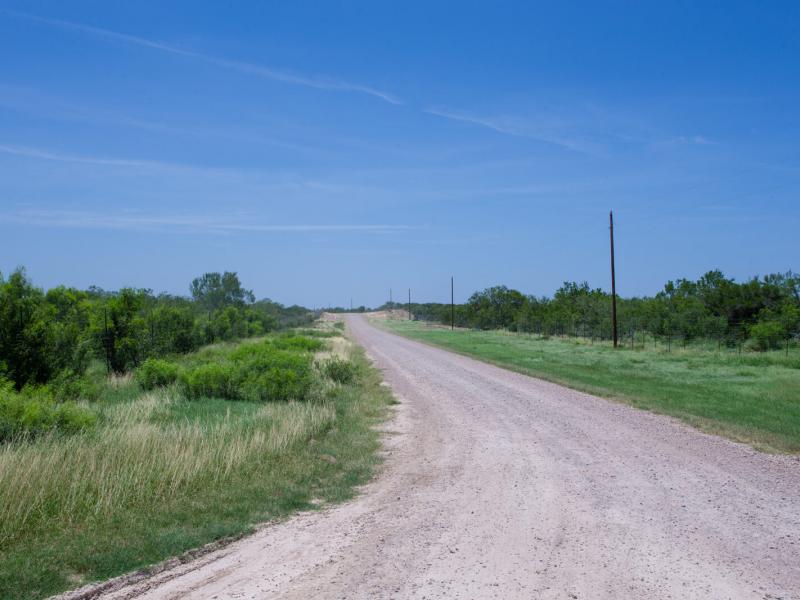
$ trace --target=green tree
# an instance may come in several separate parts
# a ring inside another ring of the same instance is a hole
[[[45,298],[46,302],[50,308],[49,312],[52,317],[51,325],[55,366],[60,369],[65,368],[80,375],[86,368],[92,353],[91,337],[87,335],[91,315],[92,303],[87,293],[76,289],[59,286],[46,291]]]
[[[18,268],[5,280],[0,273],[0,375],[9,378],[19,390],[26,384],[45,383],[60,367],[55,360],[54,341],[52,326],[53,309],[46,304],[42,289],[34,287],[26,275],[24,269]]]
[[[145,358],[148,330],[146,321],[142,314],[142,309],[150,295],[148,290],[124,288],[96,306],[92,319],[91,330],[99,357],[105,359],[109,368],[115,372],[122,373],[137,365]]]
[[[203,310],[214,311],[230,306],[240,306],[253,303],[255,299],[252,291],[243,288],[236,272],[211,272],[194,279],[189,287],[192,297]]]

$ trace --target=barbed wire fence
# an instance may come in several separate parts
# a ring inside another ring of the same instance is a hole
[[[732,321],[726,329],[706,325],[702,322],[665,323],[655,327],[649,327],[638,319],[619,319],[618,327],[620,347],[632,349],[647,349],[671,351],[681,349],[704,350],[717,353],[727,352],[782,351],[788,356],[793,352],[800,352],[800,329],[767,331],[755,335],[747,330],[750,323]],[[543,339],[553,337],[564,339],[573,338],[599,344],[612,342],[611,327],[576,319],[551,321],[537,320],[529,327],[512,327],[507,330],[536,336]]]
[[[702,351],[719,354],[737,354],[757,352],[780,352],[787,356],[800,356],[800,328],[774,327],[758,328],[759,323],[749,320],[727,319],[721,317],[705,316],[699,318],[681,317],[654,319],[627,316],[623,314],[618,317],[619,348],[637,350],[656,350],[668,353],[683,350]],[[510,323],[488,320],[477,326],[474,320],[462,312],[456,323],[457,327],[476,330],[500,329],[515,334],[529,335],[541,339],[573,339],[587,344],[610,345],[612,341],[612,327],[610,317],[595,315],[588,317],[576,316],[572,318],[518,316]],[[429,324],[450,325],[450,319],[414,305],[415,319]]]

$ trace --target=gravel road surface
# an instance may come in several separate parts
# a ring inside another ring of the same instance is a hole
[[[159,575],[105,594],[106,598],[198,599],[475,598],[529,599],[660,598],[800,598],[800,458],[769,455],[691,429],[675,421],[501,369],[378,330],[361,317],[348,317],[350,330],[381,370],[400,402],[395,418],[387,426],[385,467],[354,502],[322,511],[303,514]]]

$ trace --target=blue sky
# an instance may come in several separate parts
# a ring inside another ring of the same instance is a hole
[[[534,294],[549,294],[566,279],[608,289],[607,210],[615,209],[619,291],[624,295],[656,293],[667,279],[694,277],[716,267],[737,278],[800,268],[800,2],[759,2],[355,3],[0,1],[0,272],[23,264],[38,285],[129,286],[186,294],[190,278],[209,270],[236,270],[257,296],[312,305],[380,304],[392,287],[401,298],[409,286],[418,300],[447,301],[450,275],[456,276],[458,301],[488,285],[505,284]]]

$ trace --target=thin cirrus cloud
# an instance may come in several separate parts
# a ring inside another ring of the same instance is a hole
[[[183,216],[164,216],[133,214],[111,215],[80,211],[73,211],[42,209],[30,209],[0,214],[0,221],[22,225],[46,227],[163,232],[168,233],[210,233],[214,234],[257,233],[282,233],[347,232],[376,233],[390,233],[421,229],[417,226],[392,224],[267,224],[252,223],[252,219],[231,220],[218,216],[193,217]]]
[[[587,115],[576,114],[566,115],[543,114],[525,117],[507,116],[481,116],[466,112],[439,107],[422,108],[422,112],[442,118],[486,128],[501,134],[544,142],[570,151],[597,157],[607,157],[610,142],[621,141],[641,142],[652,146],[709,145],[715,143],[700,135],[668,137],[664,139],[653,139],[653,135],[622,135],[618,133],[598,131],[587,123]],[[325,76],[311,76],[278,70],[258,64],[232,60],[178,47],[155,40],[70,21],[49,18],[22,12],[0,9],[0,14],[44,24],[53,27],[80,32],[99,37],[139,46],[196,60],[225,69],[295,85],[336,92],[348,92],[365,94],[394,105],[404,104],[401,100],[388,92],[364,85]],[[258,139],[274,145],[302,151],[319,151],[319,148],[311,148],[282,141]],[[144,128],[166,129],[164,125],[127,120],[127,124]],[[597,122],[597,118],[589,118],[590,123]],[[608,114],[602,120],[609,121]]]
[[[568,150],[590,155],[600,155],[604,153],[600,145],[587,140],[570,137],[560,133],[561,126],[546,126],[529,123],[522,120],[500,117],[491,118],[487,117],[481,117],[462,112],[439,108],[428,108],[422,111],[428,114],[447,119],[462,122],[487,128],[502,134],[535,140],[558,146]]]
[[[158,134],[176,135],[189,138],[214,138],[237,142],[258,144],[288,150],[306,155],[328,157],[337,155],[337,150],[340,146],[363,148],[373,151],[396,154],[402,154],[403,150],[391,145],[370,144],[359,140],[326,136],[324,140],[313,143],[300,143],[263,135],[256,131],[232,130],[221,127],[210,127],[206,125],[176,126],[171,123],[139,119],[120,114],[102,107],[82,105],[63,101],[29,87],[11,86],[0,83],[0,107],[40,117],[62,121],[88,123],[94,125],[107,125],[128,127]],[[0,152],[9,153],[10,146],[5,146]],[[94,162],[86,160],[76,160],[73,162]]]
[[[207,167],[191,164],[153,160],[133,159],[67,154],[47,149],[9,144],[0,142],[0,154],[4,154],[38,160],[105,167],[120,167],[126,169],[138,169],[154,171],[164,171],[178,173],[201,172],[206,174],[213,173],[221,174],[226,173],[231,174],[245,172],[241,169],[218,167]]]
[[[49,18],[11,10],[0,10],[1,14],[44,24],[53,27],[80,32],[197,60],[222,68],[286,83],[334,92],[349,92],[365,94],[394,105],[402,105],[402,101],[392,94],[373,87],[325,76],[311,76],[283,71],[257,64],[232,60],[182,48],[154,40],[75,22]],[[590,140],[565,133],[563,123],[539,119],[533,121],[510,117],[481,117],[466,113],[442,108],[428,108],[421,111],[442,118],[468,123],[486,128],[502,134],[545,142],[571,151],[597,156],[605,155],[605,149],[602,145]]]
[[[0,142],[0,153],[40,161],[51,161],[70,164],[95,166],[114,169],[118,168],[147,172],[159,172],[173,174],[190,174],[194,176],[222,177],[260,192],[288,192],[299,193],[306,192],[328,195],[351,196],[355,194],[368,195],[373,199],[388,192],[385,187],[304,179],[295,179],[282,177],[275,180],[256,169],[251,169],[232,167],[212,167],[193,164],[148,160],[66,154],[48,149],[16,145]]]
[[[4,144],[0,143],[0,153],[30,158],[60,162],[118,167],[149,167],[178,166],[171,163],[166,163],[155,161],[121,159],[86,156],[79,156],[59,153],[32,147],[12,145]]]
[[[362,93],[379,99],[390,104],[399,105],[403,102],[390,93],[368,86],[325,76],[310,76],[277,70],[257,64],[227,59],[177,47],[158,41],[74,22],[48,18],[22,12],[3,10],[2,13],[17,18],[33,21],[55,27],[77,31],[108,39],[115,40],[197,60],[222,68],[286,83],[329,91]]]

